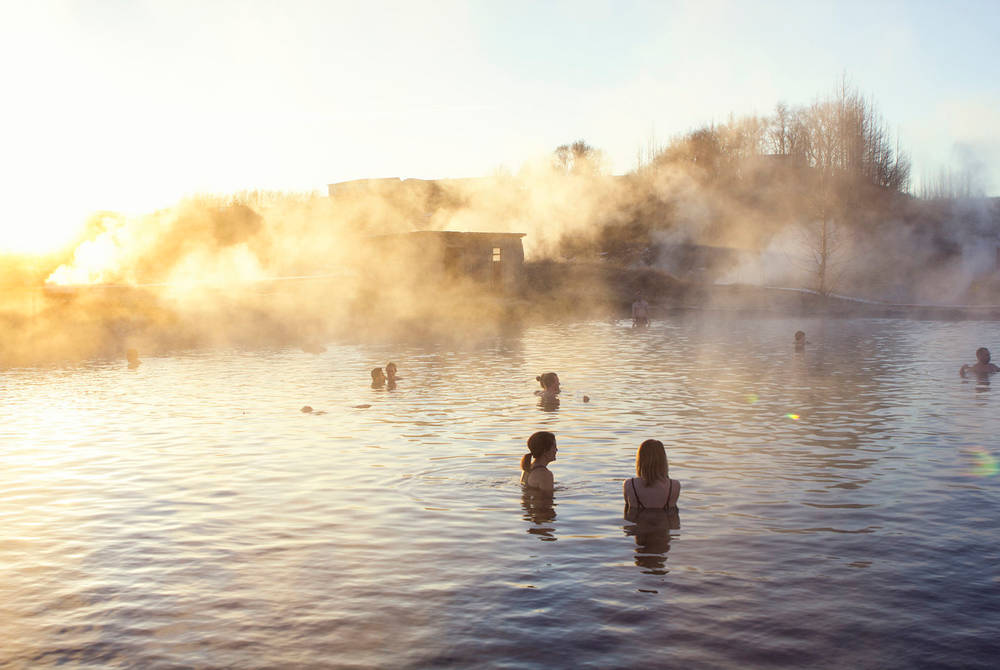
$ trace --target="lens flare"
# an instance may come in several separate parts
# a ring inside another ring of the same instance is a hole
[[[977,477],[985,477],[996,476],[1000,471],[1000,464],[994,455],[984,448],[980,447],[975,447],[970,449],[966,452],[971,462],[969,468],[965,474]]]
[[[796,421],[800,419],[800,415],[792,413],[785,414],[786,418],[787,418],[791,420]]]

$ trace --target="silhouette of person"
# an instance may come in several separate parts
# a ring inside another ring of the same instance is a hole
[[[539,406],[546,411],[553,411],[558,408],[560,403],[559,394],[561,391],[560,381],[558,375],[553,372],[546,372],[536,377],[542,388],[534,393],[540,397]]]
[[[649,311],[649,303],[643,298],[642,291],[636,293],[636,299],[632,304],[631,310],[633,323],[633,328],[643,328],[648,327],[649,323],[648,313]]]
[[[396,364],[392,362],[388,362],[385,368],[387,389],[396,389],[396,382],[398,378],[396,374],[397,370]]]
[[[991,356],[989,351],[986,347],[982,347],[976,350],[977,363],[971,365],[963,364],[959,370],[961,377],[965,377],[967,372],[971,372],[980,377],[985,377],[996,372],[1000,371],[1000,367],[991,363]]]

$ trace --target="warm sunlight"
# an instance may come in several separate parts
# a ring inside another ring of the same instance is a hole
[[[70,243],[75,235],[80,231],[87,213],[80,211],[73,211],[71,207],[46,205],[41,220],[39,211],[33,211],[26,205],[19,206],[15,201],[13,210],[8,209],[0,222],[0,253],[27,254],[43,254],[53,252]]]

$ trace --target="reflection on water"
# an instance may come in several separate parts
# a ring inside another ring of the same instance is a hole
[[[326,351],[201,351],[143,358],[141,367],[95,361],[72,368],[0,371],[0,614],[2,667],[550,667],[719,667],[989,667],[1000,649],[994,632],[1000,624],[1000,482],[997,441],[1000,415],[987,380],[962,380],[954,373],[968,352],[992,340],[996,324],[695,316],[630,328],[628,322],[548,325],[464,345],[324,343]],[[621,520],[621,481],[633,471],[635,450],[648,437],[665,442],[672,474],[684,483],[684,525],[659,509]],[[548,429],[559,439],[555,499],[542,499],[520,489],[518,465],[527,436]],[[557,369],[564,388],[557,408],[538,402],[535,378],[539,369]],[[370,389],[372,367],[396,360],[407,375],[396,389]],[[791,335],[800,328],[810,334],[804,352],[792,352]]]
[[[525,488],[522,494],[522,507],[524,511],[524,520],[531,523],[527,530],[529,534],[536,535],[543,541],[555,541],[555,524],[556,514],[553,496]]]
[[[624,515],[627,522],[623,527],[626,536],[635,538],[635,564],[648,574],[663,575],[669,572],[666,568],[667,553],[670,549],[670,530],[680,530],[679,510],[675,507],[669,510],[659,509],[638,509],[626,507]]]

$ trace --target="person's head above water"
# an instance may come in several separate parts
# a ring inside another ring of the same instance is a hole
[[[522,457],[521,462],[521,467],[522,471],[529,471],[535,465],[544,465],[556,459],[556,439],[553,433],[546,431],[539,431],[532,434],[527,441],[529,452]]]
[[[385,366],[385,371],[387,378],[391,380],[396,377],[397,368],[396,363],[390,362]]]
[[[976,350],[976,357],[979,363],[985,365],[990,363],[991,359],[991,355],[988,349],[984,347],[980,347],[980,348]]]
[[[806,335],[803,331],[799,330],[794,334],[794,338],[796,343],[804,343]]]
[[[668,463],[663,443],[654,439],[648,439],[641,443],[636,455],[636,475],[641,478],[646,486],[650,486],[656,481],[669,479]]]
[[[558,375],[553,372],[547,372],[535,377],[545,391],[552,393],[556,393],[560,392],[560,383]]]
[[[384,384],[385,378],[383,371],[380,367],[376,367],[371,370],[372,385],[375,386]]]

